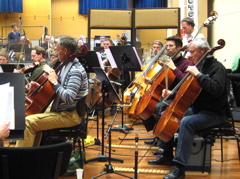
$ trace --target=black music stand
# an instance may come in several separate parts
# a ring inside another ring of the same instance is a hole
[[[136,50],[135,47],[129,46],[109,46],[110,50],[116,63],[118,68],[121,70],[122,74],[121,84],[122,83],[123,85],[125,81],[124,76],[125,76],[124,73],[126,71],[141,71],[142,62],[140,60]],[[130,133],[129,130],[133,130],[134,129],[129,127],[125,125],[124,124],[124,112],[122,107],[122,124],[116,128],[111,129],[114,131],[119,131],[125,133],[125,134]],[[124,94],[124,86],[122,86],[122,100],[123,102]]]
[[[86,163],[90,162],[91,161],[99,161],[103,162],[108,160],[108,159],[110,160],[123,162],[123,160],[115,158],[110,158],[105,155],[104,154],[104,127],[105,119],[104,121],[105,116],[104,103],[106,97],[112,98],[111,99],[112,101],[118,103],[118,104],[121,103],[120,97],[118,95],[116,91],[112,85],[110,81],[106,75],[102,68],[98,67],[93,67],[93,69],[97,76],[100,81],[101,81],[102,85],[102,122],[102,145],[101,154],[98,155],[98,157],[93,158],[86,161]]]
[[[93,67],[98,67],[102,66],[100,65],[98,57],[96,51],[92,51],[90,49],[86,55],[77,57],[79,61],[83,66],[88,74],[94,72]],[[97,118],[95,119],[88,118],[90,119],[88,120],[96,121],[97,123],[97,135],[95,139],[94,138],[95,142],[93,145],[101,145],[101,143],[99,139],[99,128],[98,111],[98,104],[101,98],[101,96],[93,106],[93,104],[89,104],[91,105],[91,108],[87,111],[90,112],[96,111]],[[93,146],[91,145],[87,145],[89,146],[84,146],[86,147]]]
[[[82,64],[88,74],[89,73],[94,72],[93,67],[100,67],[100,65],[96,51],[90,51],[90,49],[86,55],[77,57],[80,63]]]

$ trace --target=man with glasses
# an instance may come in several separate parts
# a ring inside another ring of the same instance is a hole
[[[192,61],[182,56],[180,50],[182,47],[182,41],[179,37],[175,36],[173,36],[166,38],[167,42],[166,41],[167,49],[166,47],[167,54],[169,57],[165,62],[159,61],[160,65],[165,65],[171,69],[174,73],[176,77],[172,84],[168,87],[171,91],[184,77],[187,73],[186,70],[188,66],[192,66],[193,65]],[[161,148],[153,152],[156,155],[160,155],[157,159],[151,160],[148,161],[149,164],[154,165],[168,165],[172,164],[173,155],[172,144],[173,140],[168,143],[165,143],[160,140],[156,141],[155,140],[153,141],[146,141],[144,142],[151,145],[154,141]],[[156,116],[151,116],[147,121],[152,124],[152,128],[153,128],[160,117],[162,112],[167,108],[167,104],[170,104],[174,96],[170,96],[167,100],[165,100],[166,103],[162,103],[163,97],[160,101],[155,107],[155,110]]]

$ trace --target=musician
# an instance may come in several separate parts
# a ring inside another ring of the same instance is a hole
[[[44,48],[45,49],[46,57],[47,58],[49,59],[50,57],[50,55],[49,55],[53,47],[53,44],[49,42],[51,42],[51,36],[47,34],[44,36],[44,41],[40,46]]]
[[[10,122],[5,122],[7,123],[0,124],[0,146],[3,146],[3,140],[7,137],[9,136],[10,132]]]
[[[17,24],[13,23],[11,26],[12,28],[11,32],[8,33],[8,44],[15,44],[17,42],[18,38],[20,38],[21,35],[19,31],[18,33],[18,28]]]
[[[187,164],[193,141],[195,132],[208,128],[215,125],[219,125],[226,120],[226,111],[228,90],[227,83],[227,72],[224,66],[213,57],[215,56],[209,55],[200,65],[200,67],[192,66],[188,66],[186,71],[193,75],[199,83],[202,89],[200,93],[194,102],[191,108],[187,111],[187,115],[181,120],[178,135],[178,139],[176,151],[176,154],[173,160],[174,166],[170,172],[163,179],[179,179],[185,177],[185,167]],[[206,40],[200,39],[194,39],[189,45],[188,49],[193,60],[195,65],[201,58],[210,48]],[[165,97],[171,91],[163,90],[162,96]]]
[[[165,64],[168,67],[173,71],[176,77],[172,84],[169,87],[169,89],[173,89],[178,83],[180,80],[184,78],[187,73],[186,70],[188,66],[192,66],[193,64],[191,60],[183,57],[181,54],[180,50],[182,47],[182,41],[179,37],[175,36],[171,36],[167,38],[166,39],[167,43],[166,41],[167,49],[166,47],[167,55],[171,57],[176,53],[177,53],[174,58],[169,58],[166,62],[159,61],[161,65]],[[168,142],[171,144],[164,144],[160,139],[157,143],[154,139],[153,141],[145,141],[145,143],[150,144],[154,143],[155,142],[161,148],[153,152],[156,155],[160,155],[158,158],[151,160],[148,161],[148,164],[155,165],[164,165],[173,163],[171,161],[173,157],[173,151],[169,150],[172,149],[171,146],[172,141]],[[148,127],[147,130],[152,130],[155,125],[157,121],[160,117],[162,112],[166,109],[167,105],[171,103],[173,96],[170,96],[163,104],[163,97],[160,101],[155,107],[155,111],[156,115],[155,119],[152,115],[149,119],[143,121],[143,123]],[[170,145],[170,149],[166,150],[163,149],[168,148],[169,148],[169,145]]]
[[[103,61],[103,65],[106,66],[110,66],[110,62],[108,61],[107,56],[105,52],[105,49],[109,49],[109,46],[113,46],[114,45],[113,41],[109,38],[105,38],[103,41],[103,45],[104,51],[100,52],[101,53],[101,57]]]
[[[45,58],[45,49],[39,46],[35,46],[31,51],[31,59],[36,65],[37,63],[37,67],[35,68],[34,68],[29,77],[26,77],[27,83],[32,81],[36,81],[41,74],[42,74],[43,70],[43,66],[48,63]]]
[[[9,62],[7,54],[4,52],[5,53],[1,53],[0,56],[0,64],[8,64]]]
[[[162,48],[163,46],[162,42],[160,40],[156,40],[152,43],[151,56],[147,57],[144,62],[143,65],[146,65],[150,63]],[[161,60],[162,58],[162,62],[163,60],[164,62],[167,57],[166,55],[162,54],[160,57]]]
[[[240,105],[240,62],[239,64],[240,60],[240,54],[238,54],[234,57],[234,61],[233,59],[231,70],[232,72],[228,74],[228,78],[231,79],[232,88],[235,102],[236,106],[239,107]]]
[[[183,30],[185,34],[183,37],[182,42],[183,40],[183,46],[188,45],[190,41],[194,39],[195,38],[203,38],[204,40],[204,35],[202,33],[198,33],[198,29],[195,29],[195,24],[192,18],[188,17],[182,19],[181,24]]]
[[[52,84],[56,93],[56,96],[51,107],[51,111],[43,113],[30,115],[26,117],[26,128],[24,132],[24,140],[18,140],[16,144],[17,147],[27,147],[38,146],[41,138],[39,136],[42,130],[47,130],[56,128],[69,127],[77,125],[81,122],[81,117],[79,117],[76,108],[77,101],[82,98],[86,96],[88,92],[88,80],[86,72],[83,66],[79,62],[77,58],[73,59],[75,60],[69,62],[66,66],[63,67],[62,71],[58,74],[46,64],[42,70],[48,71],[48,79]],[[56,52],[58,56],[59,61],[63,62],[67,60],[76,52],[77,48],[77,44],[76,40],[72,37],[68,36],[61,36],[59,40],[56,45]],[[30,90],[34,90],[40,84],[33,82],[26,86]]]

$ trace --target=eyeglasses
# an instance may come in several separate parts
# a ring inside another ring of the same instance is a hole
[[[175,46],[175,45],[170,44],[172,45],[167,45],[167,47],[171,48]]]

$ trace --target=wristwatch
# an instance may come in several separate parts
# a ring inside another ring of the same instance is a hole
[[[54,82],[53,83],[54,86],[58,84],[58,82],[56,81]]]

